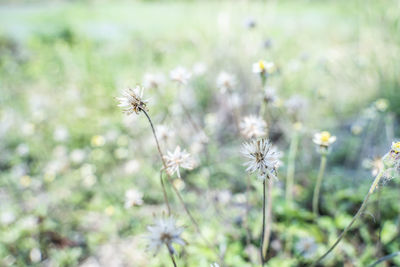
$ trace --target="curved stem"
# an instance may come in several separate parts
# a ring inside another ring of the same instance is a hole
[[[293,199],[292,195],[293,191],[294,178],[295,168],[295,161],[297,152],[298,142],[298,136],[297,132],[295,132],[292,137],[289,150],[288,161],[287,175],[286,182],[286,200],[289,205],[291,205]]]
[[[313,212],[316,217],[318,217],[318,208],[320,191],[323,177],[326,165],[327,157],[327,156],[323,154],[321,157],[320,167],[318,175],[317,180],[314,191],[312,204]]]
[[[171,214],[171,210],[168,199],[166,190],[165,185],[163,181],[162,174],[162,170],[160,170],[160,180],[162,187],[164,199],[167,207],[168,212],[168,216],[172,215]]]
[[[380,171],[380,172],[376,177],[371,186],[361,206],[349,224],[343,231],[339,236],[335,243],[329,248],[327,252],[322,255],[312,266],[314,266],[321,262],[339,243],[345,235],[349,230],[353,224],[360,216],[366,207],[368,201],[370,197],[376,188],[384,172],[384,169]]]
[[[187,207],[179,191],[174,184],[171,177],[168,172],[166,172],[168,181],[171,185],[178,198],[182,205],[186,213],[192,222],[196,229],[198,233],[209,247],[212,248],[212,246],[208,241],[203,235],[198,224]],[[147,112],[143,109],[140,110],[146,115],[146,116],[149,122],[156,142],[158,151],[164,168],[165,170],[167,169],[167,165],[165,161],[164,156],[161,150],[155,130],[154,126],[150,117]]]
[[[266,222],[262,249],[263,247],[263,255],[264,261],[265,261],[267,254],[271,232],[272,220],[272,195],[273,179],[269,179],[268,181],[267,190],[267,194],[266,213],[266,218],[264,218],[268,221]]]
[[[368,266],[371,267],[375,266],[382,262],[389,260],[395,257],[400,255],[400,251],[397,251],[397,252],[390,254],[379,259],[370,265]]]

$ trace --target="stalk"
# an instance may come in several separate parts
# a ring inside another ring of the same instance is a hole
[[[272,218],[272,194],[273,180],[272,178],[268,180],[267,191],[267,197],[266,210],[264,213],[267,221],[265,225],[265,229],[263,239],[262,251],[262,255],[264,260],[265,261],[268,249],[271,232]],[[264,194],[264,203],[265,201],[265,192]],[[265,183],[264,185],[264,190],[265,188]]]
[[[287,175],[286,182],[286,200],[289,205],[291,205],[293,200],[292,194],[293,192],[294,177],[295,169],[295,162],[297,151],[299,139],[298,137],[297,130],[292,136],[289,150],[288,161]]]
[[[323,177],[325,170],[327,159],[327,158],[326,154],[322,154],[321,157],[320,167],[318,175],[317,180],[314,191],[312,204],[313,212],[316,217],[318,217],[318,208],[320,191]]]
[[[263,209],[262,207],[263,212],[263,216],[262,231],[262,235],[260,249],[260,253],[262,266],[264,266],[265,260],[263,250],[265,230],[265,212],[266,194],[266,183],[264,179],[263,184]]]
[[[329,253],[333,251],[333,250],[340,242],[349,230],[354,223],[360,216],[363,212],[366,207],[368,201],[370,197],[376,188],[382,177],[385,170],[384,168],[376,177],[373,182],[366,196],[365,197],[363,202],[361,206],[349,224],[343,231],[333,245],[319,258],[318,259],[312,266],[315,266],[321,262]]]
[[[176,262],[174,258],[173,251],[168,245],[169,244],[166,244],[170,257],[174,267],[178,267],[177,266]]]
[[[192,222],[196,229],[196,230],[206,244],[211,248],[213,247],[203,235],[197,222],[192,215],[182,197],[179,191],[173,183],[172,179],[168,172],[166,172],[168,181],[171,185],[178,198],[182,205],[186,213]],[[147,112],[143,109],[140,110],[144,113],[148,120],[150,124],[157,147],[163,166],[165,170],[167,169],[167,165],[165,161],[164,156],[161,150],[154,126],[150,117]]]
[[[171,210],[168,199],[166,190],[165,185],[163,181],[162,174],[162,170],[160,170],[160,180],[162,187],[164,199],[167,207],[168,215],[169,217],[171,214]]]

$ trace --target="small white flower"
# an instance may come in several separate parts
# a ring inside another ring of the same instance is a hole
[[[201,62],[196,62],[198,63],[195,63],[192,69],[193,73],[198,76],[204,75],[207,70],[207,67],[205,63]]]
[[[149,240],[149,244],[148,249],[154,251],[156,255],[159,250],[163,245],[167,246],[170,253],[174,255],[175,251],[172,245],[174,243],[184,246],[185,244],[184,240],[180,236],[183,231],[183,227],[177,227],[175,219],[172,216],[167,218],[157,218],[153,226],[148,226],[147,228],[149,232],[148,238]]]
[[[276,93],[276,89],[268,86],[265,90],[264,93],[264,101],[268,103],[275,103],[278,99],[278,97]]]
[[[34,263],[37,263],[41,261],[42,257],[42,256],[41,252],[39,248],[35,248],[31,249],[29,256],[30,256],[30,260]]]
[[[174,132],[168,126],[161,124],[159,125],[157,125],[155,130],[158,138],[163,141],[166,141],[174,136]]]
[[[82,163],[85,159],[86,155],[85,151],[81,149],[74,149],[70,154],[70,159],[73,163],[78,164]]]
[[[127,209],[132,207],[136,205],[139,206],[143,204],[143,193],[135,189],[130,189],[125,192],[125,208]]]
[[[222,91],[220,92],[224,93],[233,89],[233,88],[236,84],[236,80],[235,76],[229,73],[225,72],[221,72],[218,76],[216,81],[217,87]]]
[[[18,145],[16,149],[16,153],[20,156],[22,157],[28,155],[29,153],[29,146],[27,144],[23,143],[22,143]]]
[[[288,99],[285,103],[285,106],[289,114],[297,117],[299,116],[298,114],[306,108],[308,103],[307,104],[307,100],[303,97],[299,95],[294,95]]]
[[[59,126],[54,130],[53,135],[54,140],[60,142],[64,142],[68,140],[69,136],[69,134],[68,129],[63,126]]]
[[[263,75],[268,75],[273,73],[276,69],[276,67],[274,63],[272,62],[267,62],[263,60],[259,60],[259,61],[253,64],[252,69],[253,73]]]
[[[123,97],[118,97],[117,99],[119,102],[119,107],[123,108],[123,111],[128,115],[130,115],[134,113],[139,114],[139,112],[143,110],[147,111],[146,105],[147,101],[148,100],[143,100],[143,92],[144,88],[139,86],[137,86],[133,89],[129,88],[123,92]]]
[[[261,137],[265,136],[267,132],[266,131],[267,124],[262,118],[258,116],[257,116],[252,115],[244,117],[244,118],[240,123],[239,125],[240,131],[243,136],[248,139]]]
[[[146,73],[143,78],[143,86],[146,88],[159,88],[161,85],[165,83],[165,78],[163,74],[158,74]]]
[[[185,68],[181,67],[177,67],[170,72],[170,77],[172,81],[175,81],[183,85],[186,85],[188,82],[191,76],[191,72],[190,74]]]
[[[258,172],[258,177],[260,180],[264,180],[267,178],[276,178],[276,170],[279,163],[279,152],[272,148],[271,143],[267,139],[263,138],[258,140],[253,140],[244,144],[241,153],[249,160],[243,165],[247,166],[246,171],[250,173]]]
[[[164,158],[166,162],[167,167],[166,171],[167,171],[169,175],[173,175],[176,171],[178,177],[181,178],[179,169],[181,168],[191,170],[194,168],[194,161],[189,153],[186,152],[186,150],[182,150],[182,152],[180,146],[177,146],[174,152],[172,152],[168,151],[166,156],[164,156]]]
[[[327,148],[331,145],[336,141],[336,136],[332,136],[329,131],[321,131],[323,132],[315,133],[313,138],[313,142],[319,146]]]

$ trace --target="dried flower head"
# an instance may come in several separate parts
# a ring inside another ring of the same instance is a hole
[[[186,85],[188,82],[191,76],[191,73],[186,70],[185,68],[181,67],[177,67],[170,72],[170,77],[172,81],[175,81],[183,85]]]
[[[263,60],[259,60],[259,61],[253,64],[252,69],[253,73],[263,75],[268,75],[273,73],[276,69],[276,67],[274,63],[272,62],[267,62]]]
[[[146,88],[158,88],[165,82],[165,78],[164,75],[160,74],[158,74],[146,73],[143,78],[143,86]]]
[[[166,162],[167,168],[166,170],[169,175],[173,175],[176,171],[178,177],[181,178],[180,173],[180,168],[191,170],[194,168],[194,161],[189,153],[186,152],[186,150],[181,150],[180,146],[177,146],[174,152],[172,152],[168,151],[166,156],[164,156],[164,158]]]
[[[298,95],[294,95],[288,99],[285,103],[285,108],[286,106],[287,111],[290,115],[294,116],[297,118],[299,117],[299,113],[300,113],[306,109],[308,104],[306,99],[302,96]]]
[[[123,111],[128,115],[130,115],[134,113],[139,114],[139,112],[143,110],[147,112],[147,108],[146,105],[148,101],[147,100],[143,100],[143,92],[144,88],[139,86],[137,86],[133,89],[129,88],[124,92],[123,97],[118,97],[117,99],[119,102],[119,107],[123,108]]]
[[[184,246],[185,244],[184,240],[180,236],[183,231],[183,227],[177,227],[175,219],[172,217],[168,217],[166,218],[158,218],[152,226],[147,227],[149,233],[148,237],[149,241],[148,249],[154,251],[156,255],[159,250],[163,245],[167,246],[170,253],[174,255],[175,251],[172,245],[174,243]]]
[[[276,171],[279,164],[279,154],[276,150],[272,148],[271,143],[267,139],[263,138],[258,140],[253,140],[249,142],[243,144],[242,153],[249,160],[243,165],[247,166],[246,171],[250,173],[258,172],[258,177],[260,180],[264,180],[267,178],[276,178]]]
[[[156,130],[157,135],[160,140],[165,141],[166,141],[174,136],[174,131],[167,126],[163,124],[159,124],[161,125],[157,125],[155,130]]]
[[[336,136],[332,136],[329,131],[321,131],[323,132],[315,133],[313,138],[313,142],[318,145],[318,146],[327,148],[336,141]]]
[[[143,193],[135,189],[130,189],[125,192],[125,208],[127,208],[127,209],[137,205],[138,206],[142,205],[143,203]]]
[[[272,87],[268,86],[267,86],[264,92],[264,101],[267,103],[275,103],[278,99],[278,97],[276,93],[276,89]]]
[[[217,83],[217,87],[221,90],[222,93],[224,93],[233,89],[233,88],[236,84],[236,80],[235,76],[229,73],[225,72],[221,72],[218,76],[216,82]]]
[[[262,118],[258,116],[250,115],[250,116],[243,117],[245,118],[239,123],[240,132],[244,137],[248,139],[261,137],[265,136],[267,132],[266,131],[267,124]]]
[[[373,159],[367,159],[363,160],[362,164],[364,168],[369,169],[371,170],[371,174],[374,176],[376,176],[379,172],[381,170],[384,168],[384,165],[381,157],[376,157]]]

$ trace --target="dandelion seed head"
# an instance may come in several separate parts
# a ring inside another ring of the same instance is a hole
[[[279,165],[279,152],[272,148],[271,144],[266,138],[262,138],[257,140],[252,140],[243,144],[241,152],[248,160],[244,165],[247,167],[246,170],[248,173],[252,173],[257,172],[259,180],[264,180],[267,178],[277,178],[276,175],[277,168]]]
[[[252,115],[251,115],[244,117],[240,124],[239,123],[240,132],[244,137],[248,139],[261,137],[265,136],[267,132],[266,133],[267,124],[261,117]]]
[[[149,241],[148,249],[154,251],[156,255],[162,246],[166,245],[172,254],[176,253],[172,245],[174,243],[175,243],[184,247],[185,243],[181,236],[183,229],[182,227],[178,227],[174,218],[172,217],[168,217],[166,218],[158,218],[153,225],[147,227],[149,234],[147,237]]]
[[[164,158],[166,162],[167,168],[166,170],[169,175],[173,175],[176,171],[178,177],[181,178],[180,172],[180,168],[191,170],[194,168],[194,161],[191,155],[184,150],[181,150],[180,146],[177,146],[173,153],[169,151],[168,151]]]
[[[117,100],[119,101],[119,105],[127,115],[130,115],[134,113],[139,114],[139,112],[143,110],[146,111],[148,110],[146,106],[148,101],[147,100],[143,100],[143,94],[144,88],[139,86],[137,86],[133,89],[129,88],[125,90],[122,97],[118,97]]]
[[[221,72],[218,76],[217,79],[216,84],[217,82],[217,87],[222,91],[220,92],[224,93],[228,91],[233,89],[233,88],[236,84],[236,80],[235,76],[229,73],[225,72]]]
[[[179,83],[183,85],[186,85],[191,77],[191,73],[186,70],[185,68],[181,67],[177,67],[170,72],[170,76],[171,80]]]

